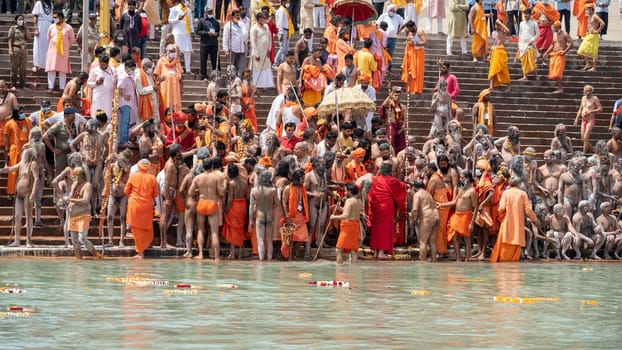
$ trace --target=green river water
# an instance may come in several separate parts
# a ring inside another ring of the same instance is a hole
[[[363,262],[358,264],[337,266],[332,262],[294,262],[260,263],[256,261],[232,262],[110,259],[106,261],[62,259],[5,259],[0,261],[0,285],[27,290],[21,294],[0,294],[0,349],[43,348],[109,349],[130,348],[156,349],[474,349],[622,349],[622,294],[619,287],[622,276],[622,264],[566,263],[468,264],[383,263]],[[136,287],[110,281],[111,277],[137,276],[171,282],[168,286]],[[522,304],[494,301],[495,296],[560,298],[548,301],[540,300],[533,304]],[[338,280],[350,282],[351,288],[333,288],[310,286],[308,280]],[[7,307],[13,305],[36,309],[27,318],[7,314]],[[175,284],[184,282],[199,288],[195,294],[172,294]],[[218,288],[217,284],[236,284],[238,289]]]

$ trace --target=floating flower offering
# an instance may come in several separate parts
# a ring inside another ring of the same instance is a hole
[[[114,283],[121,283],[132,286],[144,287],[145,286],[168,286],[170,281],[164,280],[160,280],[142,277],[140,276],[134,276],[132,277],[108,277],[107,280]]]
[[[558,297],[521,297],[499,296],[495,296],[493,299],[496,301],[505,303],[528,304],[534,304],[538,302],[559,302],[561,299]]]
[[[590,305],[595,306],[599,304],[599,302],[595,300],[583,300],[580,302],[584,305]]]
[[[593,271],[593,268],[587,267],[583,267],[582,270],[585,271]]]
[[[163,291],[163,292],[168,294],[169,296],[173,294],[184,295],[191,295],[198,294],[198,290],[196,289],[175,289],[171,290],[167,290]]]
[[[237,289],[240,287],[234,284],[218,284],[217,283],[216,288],[227,289]]]
[[[411,295],[418,296],[425,296],[429,295],[430,292],[426,290],[412,290],[411,293]]]
[[[346,281],[309,281],[308,284],[310,285],[314,285],[320,287],[339,287],[350,288],[350,282]]]
[[[312,273],[302,272],[304,273],[299,273],[298,276],[299,279],[305,280],[311,277],[312,277]]]
[[[0,287],[0,294],[19,294],[24,293],[27,291],[20,289],[16,288]]]

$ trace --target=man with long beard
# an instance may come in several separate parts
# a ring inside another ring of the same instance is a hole
[[[510,126],[507,132],[507,136],[496,141],[495,142],[496,146],[502,145],[501,151],[501,155],[506,163],[509,164],[513,156],[520,154],[520,132],[517,126]]]
[[[374,250],[375,257],[381,259],[388,259],[393,252],[393,248],[396,214],[404,211],[405,205],[406,187],[404,183],[391,176],[393,172],[393,166],[390,164],[382,164],[379,175],[373,177],[371,188],[368,195],[368,208],[373,208],[373,210],[368,209],[367,215],[369,219],[367,223],[371,231],[370,248]],[[389,255],[385,254],[386,251]]]
[[[571,138],[567,136],[566,131],[566,126],[561,123],[555,126],[554,137],[551,141],[551,147],[550,145],[551,150],[556,151],[560,151],[562,156],[562,161],[565,161],[567,156],[572,154],[573,148]]]
[[[485,259],[485,253],[488,243],[488,239],[494,225],[492,217],[492,199],[494,192],[494,188],[492,182],[492,178],[490,174],[490,164],[485,158],[481,158],[476,162],[475,171],[475,177],[478,181],[474,184],[477,197],[478,206],[475,221],[479,234],[478,247],[479,245],[479,253],[473,258],[478,258],[480,261]]]

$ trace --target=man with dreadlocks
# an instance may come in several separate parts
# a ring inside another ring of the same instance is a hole
[[[550,149],[554,151],[558,150],[562,152],[562,160],[566,159],[568,155],[572,155],[573,151],[573,147],[572,143],[571,138],[567,136],[566,130],[566,126],[562,123],[555,125],[554,137],[551,141]]]
[[[126,232],[126,219],[128,199],[124,192],[125,186],[128,180],[130,171],[132,152],[130,149],[126,149],[117,156],[116,160],[107,165],[106,176],[111,176],[110,188],[109,193],[104,193],[103,197],[108,196],[107,221],[108,241],[105,246],[113,246],[114,218],[118,207],[120,215],[120,234],[119,247],[124,247],[124,240]]]
[[[273,254],[273,243],[274,211],[280,204],[277,191],[272,182],[272,173],[268,170],[263,170],[258,177],[258,185],[251,189],[249,207],[249,224],[251,228],[255,228],[257,237],[259,260],[267,259],[268,261],[272,260]]]
[[[501,138],[494,142],[496,146],[501,145],[501,154],[505,162],[509,164],[512,158],[513,157],[520,154],[520,133],[518,127],[514,126],[509,126],[506,137]]]

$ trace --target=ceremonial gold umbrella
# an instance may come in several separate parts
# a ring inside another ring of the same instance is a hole
[[[376,111],[376,105],[366,94],[359,90],[347,87],[344,87],[329,93],[318,107],[318,114],[322,117],[326,118],[334,115],[336,111],[344,115],[347,119],[359,117],[364,117],[369,112]]]

